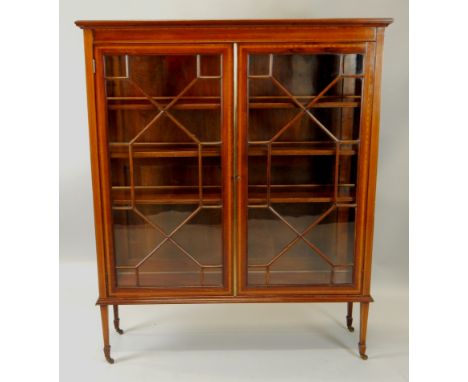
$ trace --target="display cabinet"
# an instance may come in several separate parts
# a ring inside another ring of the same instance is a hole
[[[360,303],[359,354],[366,360],[366,333],[370,294],[371,261],[378,140],[381,68],[384,29],[391,19],[332,19],[324,20],[164,21],[79,21],[75,24],[84,29],[85,55],[99,288],[105,358],[111,363],[107,307],[113,306],[115,328],[120,335],[118,306],[125,304],[245,302],[347,302],[346,326],[352,331],[352,303]]]

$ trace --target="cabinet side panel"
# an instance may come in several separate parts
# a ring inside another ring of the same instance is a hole
[[[102,211],[102,204],[99,163],[98,140],[96,117],[95,91],[93,55],[93,30],[84,30],[85,67],[86,71],[87,101],[90,149],[92,180],[94,213],[95,231],[97,258],[98,274],[99,294],[100,298],[107,296],[105,263],[103,236]]]
[[[369,154],[370,158],[369,165],[368,189],[366,205],[365,238],[365,252],[364,261],[363,284],[363,294],[366,295],[370,294],[371,271],[373,240],[374,222],[375,202],[378,154],[380,113],[381,82],[382,58],[383,54],[384,28],[377,28],[377,37],[374,70],[374,81],[372,107],[372,118]]]
[[[360,131],[360,143],[359,154],[357,190],[356,189],[357,200],[359,207],[356,214],[356,239],[355,243],[356,263],[354,278],[357,287],[362,293],[362,286],[365,258],[366,225],[369,170],[369,164],[371,160],[370,150],[370,146],[372,126],[372,110],[374,74],[375,48],[375,42],[368,42],[366,50],[366,56],[364,64],[366,74],[363,92],[363,98],[360,118],[361,122]]]

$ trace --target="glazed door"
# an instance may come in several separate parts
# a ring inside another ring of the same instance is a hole
[[[239,174],[238,197],[239,221],[238,239],[239,245],[238,286],[240,294],[300,294],[359,293],[362,258],[361,242],[363,210],[360,205],[365,187],[361,184],[362,162],[366,153],[364,140],[368,108],[365,101],[367,73],[371,73],[371,54],[366,54],[367,44],[337,44],[331,45],[305,44],[241,45],[239,51],[239,114],[238,139],[239,151],[237,169]]]
[[[96,83],[98,102],[102,179],[107,179],[108,184],[102,187],[108,191],[103,197],[107,243],[107,276],[112,287],[110,295],[190,295],[231,294],[231,201],[232,49],[230,45],[216,44],[209,45],[104,46],[96,48]]]

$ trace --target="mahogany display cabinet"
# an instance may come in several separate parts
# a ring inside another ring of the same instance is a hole
[[[245,302],[339,302],[347,304],[346,325],[351,332],[353,303],[360,303],[359,354],[366,360],[366,335],[369,304],[374,206],[376,183],[382,53],[384,30],[392,19],[313,19],[303,20],[161,21],[79,21],[75,23],[84,30],[85,58],[99,286],[105,358],[111,363],[107,307],[113,306],[115,328],[120,335],[118,305],[129,304]]]

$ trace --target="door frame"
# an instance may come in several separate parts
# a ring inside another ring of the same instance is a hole
[[[134,297],[147,298],[214,296],[229,296],[233,294],[232,261],[232,247],[233,241],[232,228],[233,210],[232,206],[233,194],[232,180],[233,168],[232,161],[233,143],[233,45],[226,43],[193,43],[179,44],[101,44],[94,47],[95,73],[94,81],[97,121],[96,125],[97,133],[97,139],[91,141],[92,149],[97,151],[99,160],[99,169],[100,175],[98,189],[102,203],[102,221],[104,241],[103,250],[98,252],[98,256],[105,266],[104,275],[100,269],[100,278],[106,278],[108,287],[105,294],[110,298],[130,298]],[[222,139],[221,154],[222,158],[223,228],[222,232],[223,248],[223,287],[186,287],[172,288],[138,287],[118,287],[116,283],[115,264],[113,250],[113,238],[111,204],[109,155],[107,133],[107,107],[106,102],[103,58],[104,54],[149,54],[206,54],[213,54],[217,53],[222,55],[222,83],[221,96],[222,100],[221,117],[221,135]]]
[[[374,84],[375,42],[359,43],[238,43],[237,90],[237,122],[236,126],[237,158],[235,166],[236,176],[236,205],[237,219],[236,242],[237,246],[236,277],[236,289],[239,296],[245,296],[258,297],[272,295],[294,296],[303,295],[362,295],[364,259],[371,256],[371,249],[365,254],[367,204],[374,202],[368,196],[368,185],[375,183],[375,179],[369,179],[369,166],[372,161],[377,161],[376,157],[370,157],[370,140],[372,128],[372,94]],[[355,242],[354,252],[355,262],[352,285],[310,285],[259,286],[247,287],[247,207],[248,185],[247,141],[248,117],[247,59],[249,53],[335,53],[364,53],[364,73],[360,117],[360,126],[357,183],[356,195]]]

